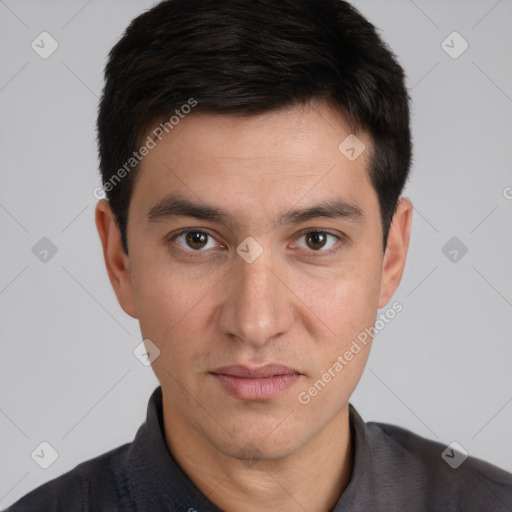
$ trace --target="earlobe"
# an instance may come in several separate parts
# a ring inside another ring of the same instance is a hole
[[[397,288],[402,278],[409,246],[413,206],[411,201],[407,198],[401,197],[390,228],[386,250],[384,255],[381,279],[381,287],[378,308],[384,307],[390,300]]]
[[[118,301],[123,310],[132,317],[137,318],[133,289],[130,272],[129,259],[123,249],[120,231],[115,218],[108,201],[104,199],[97,202],[95,213],[95,220],[103,251],[104,259],[108,275]]]

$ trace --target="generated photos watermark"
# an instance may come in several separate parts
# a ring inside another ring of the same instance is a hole
[[[300,392],[297,397],[300,404],[306,405],[326,387],[328,383],[332,381],[362,350],[361,344],[365,348],[368,343],[376,334],[380,332],[403,310],[403,306],[400,302],[396,301],[385,312],[380,314],[378,319],[373,327],[366,328],[353,340],[351,345],[343,354],[339,355],[333,363],[312,386],[305,391]]]
[[[94,197],[98,200],[106,198],[108,193],[112,191],[118,183],[131,173],[149,152],[156,147],[159,141],[161,141],[165,133],[170,133],[198,104],[197,100],[191,98],[184,104],[180,108],[175,110],[175,115],[173,115],[164,123],[162,123],[152,131],[152,134],[148,136],[145,143],[136,151],[132,155],[125,163],[122,167],[117,170],[102,186],[96,187],[93,191]]]

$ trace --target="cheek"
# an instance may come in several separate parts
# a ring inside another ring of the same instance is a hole
[[[297,295],[301,298],[305,308],[311,311],[310,317],[319,327],[318,333],[322,332],[322,337],[329,337],[338,348],[374,321],[378,304],[380,288],[380,265],[378,258],[355,258],[346,262],[338,268],[325,273],[319,273],[314,277],[305,277],[297,272],[294,285],[298,291]]]
[[[150,339],[160,347],[165,343],[167,338],[172,337],[174,331],[182,321],[186,321],[186,314],[197,300],[191,292],[193,288],[180,281],[173,278],[168,266],[158,264],[149,257],[145,258],[136,258],[137,264],[132,266],[132,283],[141,330],[143,336]]]
[[[142,337],[149,339],[159,347],[161,355],[153,364],[155,372],[160,368],[167,368],[177,375],[201,359],[195,357],[198,345],[206,350],[205,341],[208,340],[207,332],[212,321],[213,312],[208,294],[216,292],[213,284],[186,279],[182,271],[178,271],[167,262],[151,261],[149,254],[147,258],[137,258],[138,263],[145,262],[132,267],[132,280]]]
[[[314,352],[316,359],[315,370],[307,381],[307,386],[300,390],[301,394],[296,398],[300,404],[308,407],[312,426],[318,418],[326,418],[335,414],[339,409],[340,404],[346,403],[356,387],[365,367],[371,347],[371,338],[366,334],[375,321],[379,287],[375,275],[369,271],[363,275],[353,272],[351,276],[331,283],[328,293],[322,294],[321,299],[323,306],[319,308],[319,319],[317,325],[322,324],[323,331],[329,335],[316,335]],[[321,297],[317,289],[310,290],[311,297]]]

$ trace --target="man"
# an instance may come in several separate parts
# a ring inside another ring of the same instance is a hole
[[[400,303],[389,304],[401,279],[409,244],[412,204],[401,196],[412,160],[408,97],[402,68],[371,25],[349,4],[338,0],[166,0],[133,21],[110,55],[98,120],[100,164],[107,199],[97,203],[96,220],[110,280],[123,311],[139,320],[149,359],[160,383],[149,401],[147,422],[140,428],[134,441],[91,460],[28,494],[9,509],[13,512],[32,511],[300,511],[512,511],[512,475],[473,457],[451,467],[440,456],[446,447],[389,424],[364,423],[349,401],[367,362],[378,309],[388,307],[389,316],[400,311]],[[461,460],[453,449],[448,456]]]

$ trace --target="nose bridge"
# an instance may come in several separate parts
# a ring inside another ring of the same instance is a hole
[[[223,306],[221,327],[225,333],[233,335],[241,340],[254,345],[263,345],[270,339],[285,332],[290,328],[293,315],[286,288],[276,276],[276,264],[269,248],[260,253],[258,257],[252,261],[240,255],[235,261],[233,270],[230,274],[232,282],[230,288],[230,293]],[[242,243],[238,250],[248,248]],[[254,247],[250,249],[254,252]]]

